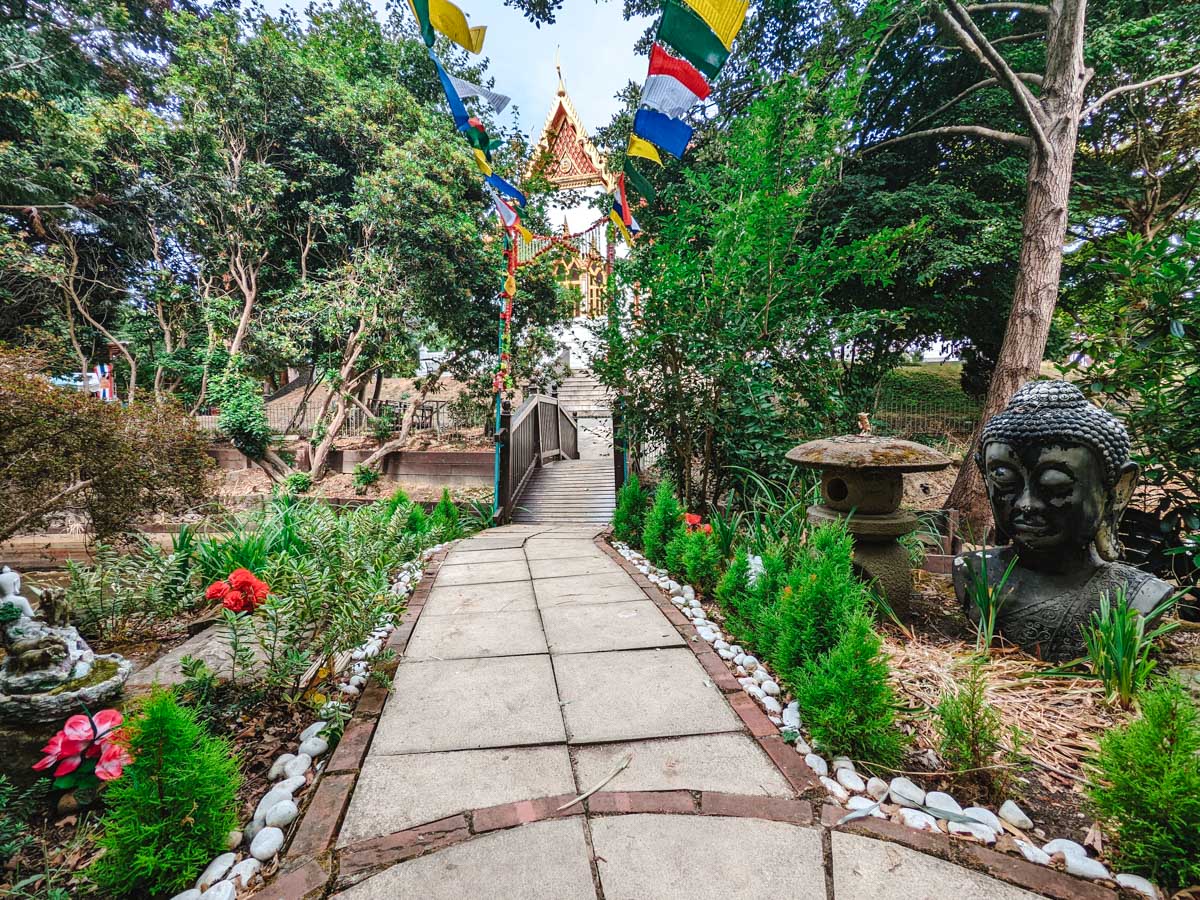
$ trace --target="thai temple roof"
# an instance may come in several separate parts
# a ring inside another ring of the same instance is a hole
[[[533,158],[530,172],[540,171],[552,184],[561,189],[577,189],[597,185],[611,190],[612,180],[606,168],[604,158],[589,137],[565,87],[560,66],[558,66],[558,84],[555,98],[545,122]]]

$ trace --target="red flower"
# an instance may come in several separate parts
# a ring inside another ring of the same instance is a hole
[[[713,530],[712,524],[706,523],[700,527],[701,531],[706,534],[711,534]]]
[[[225,596],[222,603],[225,608],[236,613],[244,611],[246,607],[245,599],[240,591],[234,590],[230,590]]]
[[[243,568],[235,569],[229,576],[228,581],[233,589],[241,593],[244,599],[249,601],[246,608],[251,608],[264,601],[269,591],[269,587],[251,572]]]
[[[227,595],[230,589],[228,584],[224,581],[216,581],[207,588],[205,595],[206,600],[221,600]]]
[[[131,763],[132,759],[124,746],[115,742],[109,742],[104,747],[99,760],[95,768],[95,776],[102,781],[110,781],[119,778],[123,773],[123,767]]]
[[[684,517],[686,523],[689,527],[693,527],[699,525],[701,521],[701,515],[690,513],[686,513]]]

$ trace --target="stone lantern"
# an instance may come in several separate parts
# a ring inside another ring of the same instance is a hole
[[[864,579],[876,582],[892,608],[898,612],[906,608],[911,598],[911,574],[908,553],[897,539],[919,528],[917,517],[911,512],[898,508],[903,497],[903,473],[938,471],[952,464],[948,457],[930,447],[910,441],[879,436],[851,435],[809,441],[790,450],[785,457],[797,466],[820,469],[822,503],[808,507],[807,518],[815,524],[842,520],[855,540],[854,561]]]

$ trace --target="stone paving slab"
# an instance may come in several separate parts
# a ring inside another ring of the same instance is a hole
[[[604,791],[714,791],[735,794],[791,798],[794,794],[789,783],[753,739],[744,734],[727,733],[612,744],[582,746],[575,750],[576,782],[585,788],[599,782],[607,776],[623,756],[630,755],[630,765],[604,785]]]
[[[467,613],[449,616],[420,617],[407,649],[406,656],[414,660],[429,659],[447,659],[518,655],[546,653],[547,646],[539,615],[535,609],[490,613]]]
[[[370,749],[371,756],[547,743],[566,740],[550,659],[546,655],[401,663],[394,676],[392,696],[384,708]]]
[[[585,602],[589,603],[644,599],[646,595],[630,579],[623,571],[598,575],[592,575],[569,578],[547,578],[534,580],[533,586],[538,606],[544,608],[566,602],[570,603]]]
[[[436,582],[442,586],[465,585],[485,585],[502,582],[527,580],[530,576],[526,561],[519,561],[471,563],[453,566],[440,570]]]
[[[834,830],[832,837],[834,893],[837,900],[875,900],[882,897],[899,900],[1034,900],[1038,895],[953,864],[902,846]]]
[[[734,897],[799,900],[827,900],[820,833],[817,829],[755,819],[641,814],[593,819],[591,824],[592,839],[605,900],[727,900]],[[884,892],[875,898],[892,897]]]
[[[646,599],[625,602],[580,603],[546,608],[540,612],[550,653],[575,653],[675,646],[683,645],[683,639],[654,603]]]
[[[531,535],[511,533],[492,536],[490,532],[484,532],[489,536],[483,537],[474,537],[455,545],[454,549],[459,552],[471,552],[495,549],[503,549],[522,548]]]
[[[691,651],[684,647],[661,650],[631,650],[552,657],[569,740],[574,744],[742,730],[741,722]]]
[[[527,581],[514,581],[485,586],[475,585],[443,586],[435,585],[431,590],[422,613],[422,618],[433,616],[535,610],[536,605],[532,582]]]
[[[443,567],[477,563],[506,562],[518,562],[525,560],[525,553],[522,548],[490,549],[477,550],[467,544],[450,552],[442,563]]]
[[[401,898],[420,898],[424,900],[475,900],[480,897],[501,900],[583,900],[596,897],[583,824],[579,817],[538,823],[490,834],[393,867],[335,896],[344,900],[397,900]]]
[[[575,786],[566,746],[528,747],[398,755],[369,755],[364,764],[338,838],[338,846],[346,846],[357,841],[398,831],[468,810],[517,801],[574,792]]]
[[[619,574],[627,576],[616,562],[605,555],[601,554],[596,556],[578,557],[558,559],[529,559],[529,571],[535,579],[578,577],[576,576]]]
[[[523,551],[529,560],[565,559],[570,558],[595,558],[606,557],[602,550],[591,539],[546,539],[537,537],[529,539]]]

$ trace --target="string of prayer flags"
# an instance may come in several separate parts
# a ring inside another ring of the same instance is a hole
[[[666,43],[710,78],[715,78],[729,55],[733,40],[744,21],[748,4],[737,0],[665,0],[657,39]]]
[[[449,75],[449,79],[454,87],[458,97],[462,100],[473,97],[484,100],[498,114],[502,113],[509,103],[511,98],[507,96],[453,76]]]
[[[506,231],[519,233],[528,242],[532,242],[532,234],[522,225],[518,212],[493,191],[493,201],[495,209]]]
[[[493,175],[493,171],[484,151],[474,148],[473,152],[477,167],[485,177]]]
[[[634,134],[630,134],[628,147],[626,153],[627,157],[637,157],[646,159],[653,162],[661,167],[663,164],[657,149],[654,145]]]
[[[617,176],[616,205],[620,212],[623,224],[628,228],[632,223],[632,216],[630,211],[625,189],[624,174]]]
[[[641,108],[635,114],[633,130],[636,135],[654,144],[660,149],[677,158],[682,158],[694,131],[688,124],[680,119],[670,117],[656,110]]]
[[[682,118],[699,102],[709,96],[711,89],[705,77],[690,63],[669,54],[661,44],[654,43],[651,54],[648,75],[641,93],[641,105],[658,111],[671,118]]]
[[[409,4],[420,26],[422,37],[426,46],[432,48],[435,41],[434,31],[440,32],[452,41],[475,55],[481,52],[486,32],[486,26],[471,27],[461,9],[447,0],[409,0]]]
[[[427,53],[434,64],[456,127],[460,130],[467,128],[471,117],[467,111],[449,76],[442,66],[434,51],[430,48]]]

